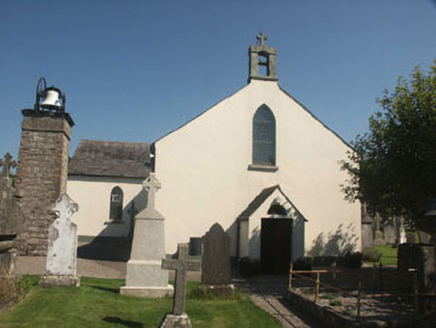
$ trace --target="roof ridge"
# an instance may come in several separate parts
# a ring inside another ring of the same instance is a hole
[[[119,141],[101,140],[82,139],[81,139],[79,143],[79,146],[82,142],[87,143],[100,143],[119,144],[124,144],[141,145],[151,145],[151,143],[147,142],[129,142]]]

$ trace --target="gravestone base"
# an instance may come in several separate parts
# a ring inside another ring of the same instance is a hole
[[[180,315],[168,314],[166,316],[160,327],[161,328],[192,328],[192,326],[189,318],[187,314],[186,315],[185,313]]]
[[[42,285],[45,287],[79,287],[80,285],[80,277],[76,276],[58,275],[44,275],[42,279]]]
[[[211,295],[223,297],[233,298],[235,294],[234,284],[226,284],[224,285],[203,285],[199,288],[201,288],[205,291],[207,295]]]
[[[174,291],[174,287],[168,284],[168,271],[161,268],[161,260],[157,261],[153,260],[129,260],[127,264],[126,286],[121,287],[120,292],[121,294],[126,295],[149,298],[159,298],[173,295]]]
[[[171,285],[169,285],[165,287],[143,287],[125,286],[121,287],[120,292],[120,294],[129,296],[133,296],[147,298],[159,298],[168,297],[172,296],[174,292],[174,287]]]

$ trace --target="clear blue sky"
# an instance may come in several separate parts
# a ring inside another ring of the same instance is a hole
[[[277,67],[280,85],[301,102],[322,121],[348,142],[367,130],[369,115],[380,108],[375,102],[384,89],[393,89],[399,75],[409,77],[414,67],[419,65],[426,71],[436,58],[436,0],[360,0],[256,1],[252,0],[190,1],[135,1],[95,0],[62,1],[32,0],[24,1],[0,0],[0,95],[1,107],[0,130],[0,156],[9,151],[17,158],[22,122],[21,109],[33,107],[36,84],[39,77],[45,77],[49,85],[54,84],[67,94],[67,110],[75,121],[70,153],[74,152],[80,139],[90,139],[141,142],[152,142],[181,125],[245,85],[248,74],[248,46],[255,43],[255,36],[261,31],[268,36],[267,44],[278,49]]]

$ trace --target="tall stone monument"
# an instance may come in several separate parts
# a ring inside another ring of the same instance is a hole
[[[38,97],[34,109],[24,109],[22,113],[24,117],[23,122],[15,187],[21,192],[23,215],[25,220],[21,233],[17,239],[17,247],[20,255],[45,256],[47,251],[48,229],[53,220],[49,213],[50,210],[60,195],[66,192],[66,187],[69,156],[69,144],[71,136],[71,129],[74,125],[74,122],[63,106],[56,104],[50,106],[39,104],[42,98]],[[42,92],[46,96],[50,88],[45,88]]]
[[[13,274],[16,256],[15,243],[15,239],[20,230],[22,217],[21,212],[20,196],[12,185],[12,179],[9,177],[10,169],[16,166],[16,162],[12,160],[12,156],[7,152],[2,160],[0,157],[0,166],[1,170],[0,177],[0,280],[2,275],[8,275]]]
[[[188,260],[188,250],[189,252],[188,244],[178,244],[178,260],[170,259],[162,259],[162,268],[176,270],[175,289],[176,287],[173,303],[173,313],[166,315],[160,327],[161,328],[191,328],[192,326],[189,317],[185,312],[186,292],[187,281],[186,280],[186,271],[200,271],[200,263],[197,261]]]
[[[220,224],[215,223],[203,238],[202,271],[202,277],[201,281],[203,285],[208,291],[218,295],[227,296],[234,296],[234,287],[231,283],[230,243],[230,238],[223,229]]]
[[[77,275],[77,245],[78,241],[77,234],[77,225],[71,222],[70,218],[78,209],[78,204],[73,201],[67,194],[63,194],[56,202],[53,211],[57,218],[49,227],[47,259],[46,264],[46,271],[43,280],[43,285],[48,286],[79,286],[80,281]]]
[[[121,287],[120,294],[144,297],[163,297],[172,295],[174,290],[173,286],[168,284],[168,271],[161,268],[162,259],[165,255],[164,226],[164,218],[155,208],[155,194],[161,187],[160,183],[156,178],[154,173],[150,173],[150,177],[144,181],[143,186],[146,189],[148,196],[147,206],[143,211],[136,215],[132,248],[130,259],[127,264],[126,286]]]
[[[21,217],[20,195],[12,185],[12,182],[10,176],[10,169],[16,166],[16,162],[12,160],[12,156],[7,152],[2,160],[0,157],[0,165],[1,169],[0,178],[0,235],[2,240],[14,239],[20,230],[22,215]]]

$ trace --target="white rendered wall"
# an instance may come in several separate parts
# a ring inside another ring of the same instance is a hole
[[[128,235],[130,224],[130,215],[127,211],[131,205],[131,201],[135,199],[135,207],[143,209],[145,200],[142,189],[142,180],[138,179],[107,178],[99,177],[69,176],[67,183],[67,193],[79,206],[78,212],[72,217],[72,221],[78,225],[78,236],[85,236],[94,237],[98,236],[105,237],[124,237]],[[110,207],[110,197],[112,189],[117,186],[123,190],[123,218],[121,223],[110,223],[109,215]]]
[[[276,82],[252,81],[250,84],[179,129],[156,141],[156,177],[162,182],[162,189],[157,193],[156,206],[166,219],[166,252],[171,253],[176,251],[177,243],[188,242],[190,237],[201,237],[215,222],[219,222],[232,236],[232,250],[235,255],[236,218],[263,189],[279,184],[282,190],[306,218],[304,242],[306,254],[337,238],[349,238],[360,250],[360,205],[347,203],[339,187],[347,180],[347,174],[341,170],[338,161],[345,158],[349,147],[280,89]],[[279,168],[277,172],[263,172],[247,170],[252,160],[252,121],[255,111],[263,104],[267,105],[276,117],[276,163]]]

